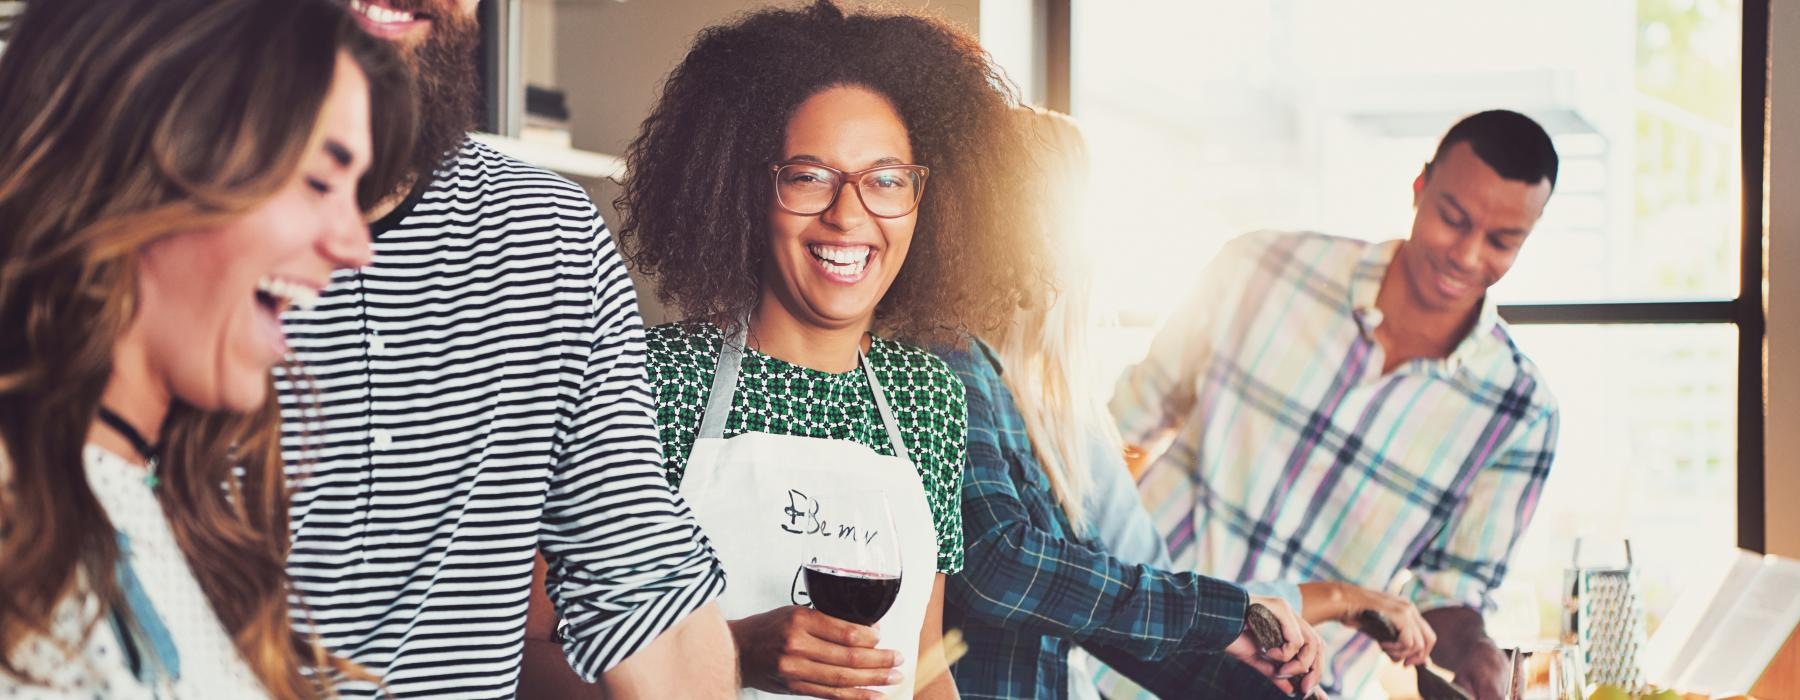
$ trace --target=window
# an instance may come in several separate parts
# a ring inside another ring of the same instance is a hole
[[[1558,189],[1516,267],[1494,291],[1522,346],[1542,367],[1564,410],[1560,456],[1492,621],[1497,634],[1527,638],[1557,635],[1557,592],[1575,533],[1631,538],[1646,584],[1653,626],[1686,584],[1691,552],[1761,546],[1761,222],[1741,212],[1761,209],[1761,108],[1746,142],[1742,104],[1762,105],[1761,71],[1766,47],[1742,38],[1767,36],[1767,0],[1631,0],[1611,4],[1526,0],[1509,3],[1297,0],[1136,3],[1130,10],[1096,0],[1050,0],[1070,18],[1063,33],[1037,19],[1048,88],[1052,108],[1059,80],[1089,142],[1093,164],[1087,249],[1101,267],[1099,306],[1114,312],[1124,326],[1101,339],[1108,372],[1134,360],[1220,244],[1256,229],[1314,230],[1375,240],[1404,237],[1411,226],[1410,184],[1440,136],[1460,114],[1501,106],[1531,114],[1551,132],[1563,160]]]

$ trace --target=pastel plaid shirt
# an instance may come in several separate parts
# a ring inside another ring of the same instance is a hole
[[[1422,611],[1452,605],[1486,610],[1507,569],[1508,559],[1531,517],[1552,462],[1558,427],[1556,404],[1534,364],[1517,348],[1489,300],[1468,335],[1445,359],[1415,359],[1383,374],[1383,351],[1372,337],[1381,320],[1375,297],[1400,241],[1375,244],[1321,235],[1264,232],[1236,238],[1201,275],[1199,288],[1158,334],[1145,360],[1125,373],[1110,405],[1127,443],[1144,445],[1167,429],[1176,431],[1173,443],[1140,479],[1140,488],[1178,566],[1234,580],[1341,580],[1410,597]],[[1325,685],[1336,697],[1374,692],[1380,652],[1368,638],[1334,623],[1319,628],[1332,656]]]
[[[1119,560],[1077,534],[1055,499],[1033,451],[1023,422],[991,351],[977,340],[973,347],[942,354],[968,390],[968,464],[964,474],[962,501],[966,553],[964,570],[948,579],[945,629],[960,628],[970,650],[953,668],[960,695],[965,698],[1068,698],[1068,652],[1076,643],[1164,697],[1245,698],[1282,697],[1261,675],[1219,652],[1241,633],[1247,596],[1238,585],[1192,573],[1160,570]]]

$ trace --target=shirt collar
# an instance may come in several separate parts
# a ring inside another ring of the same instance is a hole
[[[973,351],[983,357],[992,370],[996,377],[1004,372],[996,350],[980,338],[970,335],[969,342]]]
[[[1349,299],[1353,315],[1362,336],[1370,342],[1374,342],[1374,331],[1383,321],[1383,313],[1375,306],[1382,281],[1403,241],[1396,239],[1367,246],[1353,274],[1349,287]],[[1456,371],[1494,337],[1494,328],[1502,323],[1491,294],[1484,294],[1479,308],[1477,320],[1468,333],[1442,361],[1452,373]]]

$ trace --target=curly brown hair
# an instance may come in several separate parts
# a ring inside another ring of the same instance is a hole
[[[664,82],[660,99],[628,150],[628,177],[614,205],[620,213],[619,236],[628,261],[659,283],[658,297],[690,317],[730,324],[757,304],[764,267],[770,256],[768,214],[773,198],[767,164],[780,158],[787,124],[800,103],[831,87],[861,86],[887,98],[901,115],[917,161],[932,168],[907,261],[876,310],[876,325],[892,335],[924,342],[1000,326],[1022,305],[1034,305],[1047,283],[1042,226],[1030,200],[1031,178],[1021,175],[1029,153],[1011,110],[1018,101],[1011,86],[972,37],[937,19],[903,13],[847,12],[832,0],[821,0],[801,9],[764,9],[701,32],[684,60]]]

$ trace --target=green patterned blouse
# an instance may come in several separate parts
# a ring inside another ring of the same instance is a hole
[[[921,477],[937,530],[939,572],[949,574],[961,571],[963,560],[960,495],[966,441],[966,397],[962,383],[943,361],[929,351],[876,337],[867,354]],[[747,348],[742,361],[739,383],[724,431],[727,438],[750,432],[757,432],[854,441],[889,456],[894,454],[865,376],[860,369],[838,374],[803,368]],[[657,418],[668,479],[678,488],[699,429],[723,337],[721,329],[711,323],[683,322],[658,326],[647,332],[648,372],[656,394]]]

